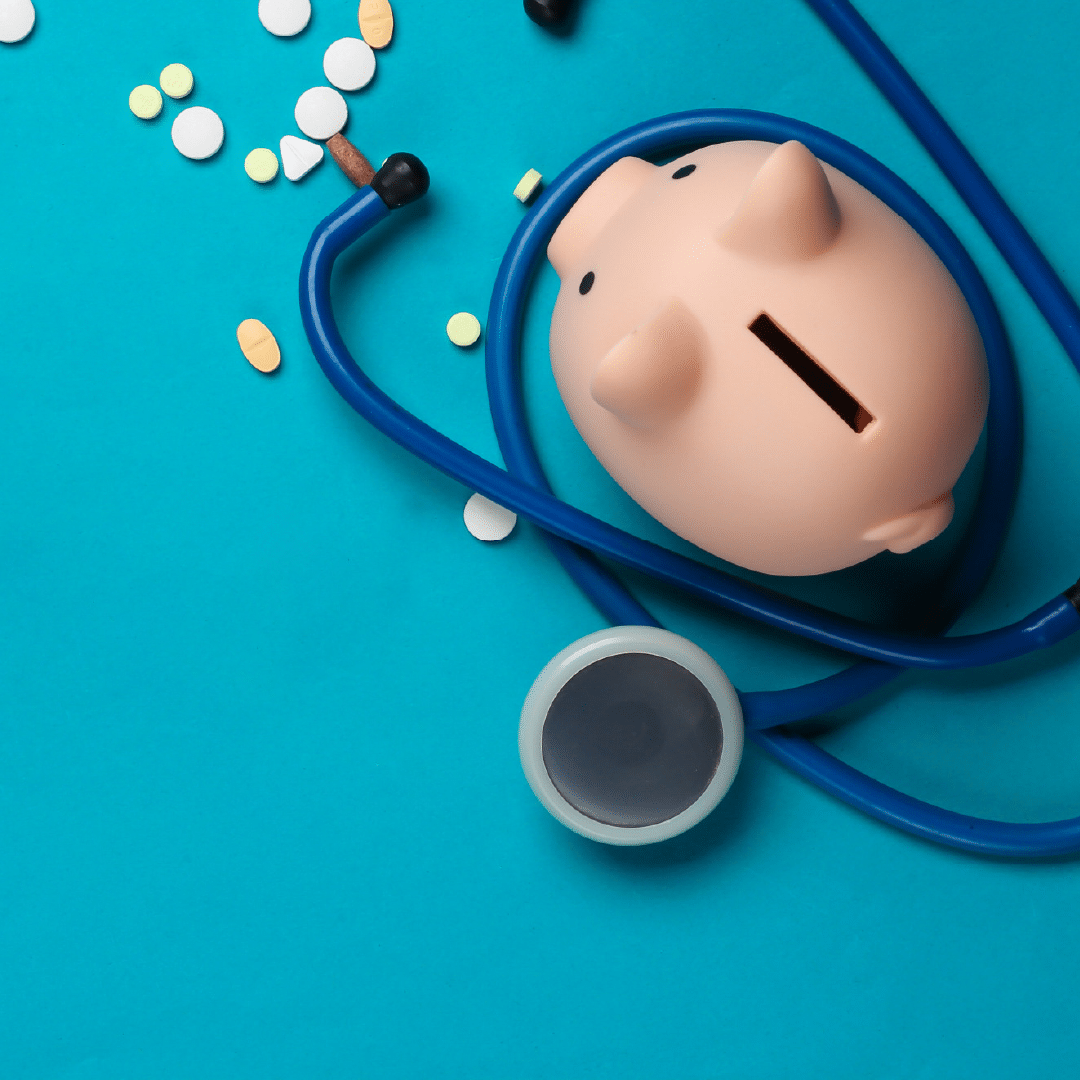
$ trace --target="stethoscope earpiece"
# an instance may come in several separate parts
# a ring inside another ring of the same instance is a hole
[[[742,707],[731,683],[711,657],[687,639],[653,626],[618,626],[588,635],[559,652],[540,673],[525,700],[519,730],[519,746],[524,772],[536,796],[559,821],[590,839],[616,845],[641,845],[668,839],[695,825],[714,809],[731,785],[741,759],[743,740]]]
[[[547,29],[560,27],[569,17],[573,0],[524,0],[524,9],[529,18],[538,25]]]

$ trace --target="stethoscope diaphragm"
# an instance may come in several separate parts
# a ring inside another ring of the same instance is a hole
[[[671,838],[696,824],[714,809],[731,785],[742,757],[743,723],[740,702],[732,685],[712,657],[683,637],[651,626],[619,626],[585,636],[558,653],[539,674],[524,703],[519,730],[519,746],[524,772],[536,796],[559,821],[590,839],[617,845],[641,845]]]

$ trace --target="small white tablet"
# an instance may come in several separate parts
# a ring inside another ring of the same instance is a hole
[[[305,29],[310,20],[312,11],[310,0],[260,0],[258,10],[259,20],[268,31],[276,36],[283,37],[295,36]]]
[[[173,122],[171,133],[174,144],[180,153],[193,160],[202,160],[213,156],[221,147],[224,137],[224,128],[221,120],[215,112],[202,106],[193,106],[182,111]]]
[[[330,87],[318,86],[305,91],[298,100],[294,113],[296,122],[301,131],[310,138],[324,142],[343,129],[348,119],[348,108],[344,98],[338,91]]]
[[[468,530],[475,538],[487,542],[501,541],[511,534],[517,523],[517,514],[476,493],[467,501],[463,515],[465,524]]]
[[[340,90],[349,91],[358,90],[367,85],[374,75],[376,67],[375,53],[369,45],[359,38],[346,37],[333,42],[325,52],[323,64],[324,72],[329,82]]]
[[[21,41],[29,35],[35,23],[36,15],[35,9],[31,0],[0,0],[0,42],[9,43],[15,43]]]

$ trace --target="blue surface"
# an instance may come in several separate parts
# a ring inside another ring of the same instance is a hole
[[[246,3],[98,4],[89,12],[42,0],[33,37],[0,53],[4,273],[0,293],[0,568],[0,1072],[18,1080],[352,1080],[357,1077],[1003,1078],[1070,1075],[1080,1064],[1075,980],[1080,863],[996,863],[936,849],[861,818],[751,750],[729,798],[704,826],[660,848],[617,852],[582,841],[548,819],[519,774],[515,738],[520,699],[550,654],[601,623],[528,528],[496,548],[477,544],[459,524],[466,491],[413,461],[349,414],[309,357],[295,300],[299,260],[312,226],[350,191],[328,163],[302,183],[256,188],[241,171],[245,152],[290,133],[297,94],[320,81],[324,45],[355,30],[353,3],[318,2],[310,29],[292,42],[270,38]],[[376,161],[397,148],[417,152],[433,172],[433,193],[343,267],[336,297],[347,341],[403,404],[479,453],[495,458],[480,351],[455,351],[442,331],[452,311],[484,313],[499,257],[522,212],[509,191],[529,166],[550,175],[604,135],[650,115],[712,105],[773,110],[831,129],[883,160],[930,200],[969,246],[999,300],[1019,358],[1028,419],[1018,514],[997,573],[959,629],[974,631],[1012,621],[1080,575],[1076,376],[989,244],[897,119],[798,0],[660,9],[641,0],[586,0],[573,36],[548,38],[509,0],[473,8],[399,0],[397,35],[370,89],[351,96],[350,136]],[[1080,285],[1076,44],[1080,14],[1051,0],[1025,4],[865,0],[860,8],[933,98],[1072,286]],[[1080,643],[987,671],[906,678],[821,737],[831,752],[919,796],[971,814],[1033,820],[1080,813]],[[525,344],[534,417],[556,490],[654,540],[668,537],[613,488],[572,431],[542,364],[554,275],[540,279]],[[712,614],[646,583],[641,593],[667,624],[709,648],[739,686],[775,688],[836,670],[836,656]],[[196,72],[195,103],[218,109],[229,133],[221,156],[203,165],[180,159],[167,137],[176,103],[151,125],[129,115],[126,94],[176,59]],[[948,534],[929,552],[792,585],[791,592],[895,620],[913,572],[949,546]],[[283,371],[266,379],[237,352],[235,326],[262,317],[283,344]]]

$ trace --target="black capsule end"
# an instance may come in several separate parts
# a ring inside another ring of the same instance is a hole
[[[565,20],[569,14],[571,8],[572,0],[524,0],[524,9],[529,18],[540,26],[547,28],[557,26]]]
[[[1073,606],[1080,613],[1080,581],[1079,581],[1064,592],[1064,596]]]
[[[389,156],[372,179],[370,185],[390,209],[396,209],[420,198],[428,191],[430,179],[427,169],[417,157],[408,153],[399,152]]]

